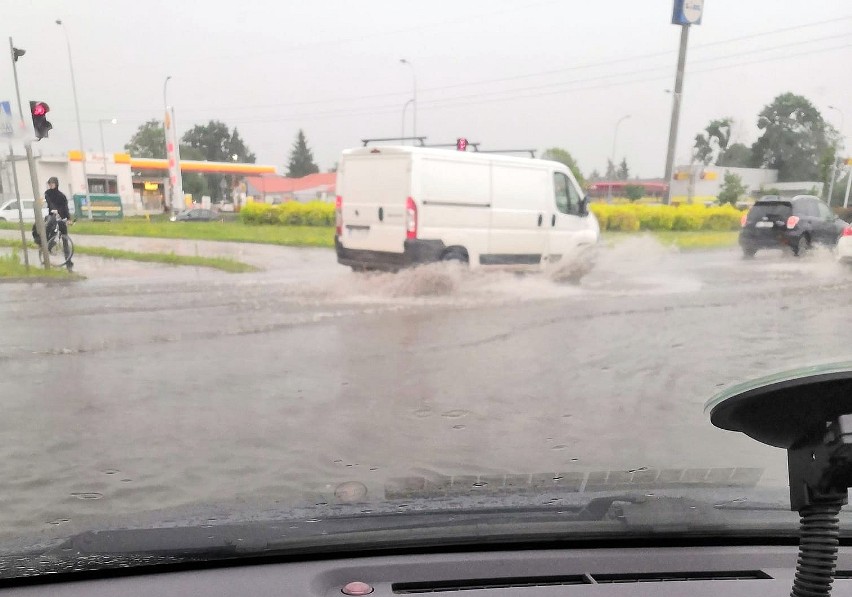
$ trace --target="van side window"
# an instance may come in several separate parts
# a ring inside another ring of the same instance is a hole
[[[561,213],[567,214],[578,215],[579,213],[580,198],[574,186],[565,174],[557,172],[554,175],[554,182],[555,200],[557,208]]]

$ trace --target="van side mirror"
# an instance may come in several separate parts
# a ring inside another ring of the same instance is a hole
[[[589,195],[585,195],[579,202],[579,215],[582,217],[588,216],[589,212],[589,205],[590,199]]]

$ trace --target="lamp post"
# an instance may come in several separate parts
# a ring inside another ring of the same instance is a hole
[[[117,124],[118,120],[114,118],[112,119],[100,119],[98,120],[102,150],[102,154],[104,173],[104,192],[106,195],[109,191],[107,177],[107,155],[105,149],[103,126],[104,123]],[[118,190],[116,184],[116,191]]]
[[[615,126],[613,140],[611,156],[611,162],[615,171],[615,162],[616,146],[617,138],[619,127],[623,121],[630,118],[632,116],[629,114],[621,117],[617,122]],[[612,201],[612,180],[608,187],[608,201]]]
[[[413,103],[414,99],[409,99],[403,106],[402,114],[401,137],[403,140],[405,137],[405,118],[407,109],[409,105]]]
[[[404,58],[400,59],[400,63],[407,65],[411,68],[413,84],[413,96],[412,100],[413,106],[413,137],[417,137],[417,91],[416,74],[415,69],[412,63]]]
[[[834,183],[835,183],[838,156],[836,155],[837,149],[837,143],[835,143],[835,155],[832,164],[831,175],[827,199],[827,203],[830,207],[832,199]],[[840,130],[841,138],[843,133],[844,115],[841,109],[834,106],[829,105],[828,109],[837,111],[840,115],[841,123]]]
[[[58,19],[54,22],[62,28],[66,41],[70,72],[71,76],[72,88],[76,116],[79,148],[82,154],[81,158],[82,172],[84,181],[86,202],[88,207],[88,218],[92,221],[93,215],[86,164],[86,152],[83,139],[78,99],[77,96],[75,75],[74,70],[69,36],[62,20]]]

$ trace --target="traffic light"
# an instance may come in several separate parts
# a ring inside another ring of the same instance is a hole
[[[458,151],[466,151],[468,144],[468,142],[466,138],[458,138],[457,140],[456,147]]]
[[[37,101],[30,101],[30,108],[36,140],[40,140],[48,136],[49,131],[53,128],[51,123],[47,121],[46,115],[50,108],[45,102]]]

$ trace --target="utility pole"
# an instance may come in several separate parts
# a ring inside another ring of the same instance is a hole
[[[663,203],[667,205],[671,203],[671,185],[676,147],[680,112],[682,101],[683,82],[690,25],[700,25],[703,9],[703,0],[674,0],[672,20],[672,24],[681,26],[679,53],[674,92],[665,169],[666,190]]]
[[[76,83],[70,44],[70,39],[68,35],[67,30],[61,20],[55,20],[56,24],[62,28],[66,41],[68,55],[76,117],[79,148],[82,154],[81,164],[85,188],[85,195],[88,208],[88,219],[93,221],[93,207],[89,189],[87,169],[87,157],[83,139],[79,107],[77,96]],[[73,191],[71,199],[73,202]]]
[[[43,199],[39,189],[38,179],[33,156],[31,141],[27,140],[24,144],[31,178],[34,200],[35,224],[40,242],[40,247],[43,263],[46,270],[50,270],[50,265],[44,221],[42,217],[43,209]],[[15,87],[19,110],[21,124],[23,125],[24,119],[17,72],[16,63],[19,57],[24,55],[24,51],[14,47],[13,40],[10,36],[9,40]],[[19,206],[22,207],[19,197]]]

